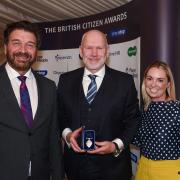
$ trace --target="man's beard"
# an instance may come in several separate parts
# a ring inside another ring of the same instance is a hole
[[[96,58],[95,60],[98,62],[93,63],[94,60],[92,60],[92,63],[90,59],[91,58],[83,57],[83,61],[87,69],[90,70],[97,71],[101,69],[102,66],[103,68],[103,64],[104,65],[106,61],[106,57]]]
[[[31,54],[30,54],[26,52],[25,53],[21,52],[14,53],[11,55],[10,56],[9,52],[7,52],[7,60],[11,67],[17,71],[22,71],[26,72],[30,69],[32,65],[35,61],[36,60],[35,58],[33,59]],[[16,59],[21,58],[21,57],[29,60],[25,61],[27,62],[18,63],[16,60]]]

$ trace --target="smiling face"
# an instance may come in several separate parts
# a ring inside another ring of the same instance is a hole
[[[22,75],[26,73],[30,68],[31,66],[35,61],[37,53],[36,41],[37,41],[35,36],[33,33],[26,31],[22,29],[14,29],[16,30],[12,31],[8,38],[8,42],[6,43],[4,47],[5,50],[5,54],[7,58],[7,62],[8,62],[10,66]]]
[[[147,93],[148,94],[152,101],[165,101],[167,97],[167,89],[170,85],[170,82],[169,84],[167,76],[164,70],[160,68],[154,67],[152,68],[150,68],[145,78],[145,89]]]
[[[102,32],[95,30],[94,30],[87,32],[83,37],[82,42],[80,48],[80,54],[83,60],[83,62],[85,66],[90,72],[94,73],[100,70],[104,65],[109,54],[107,41],[104,34]]]

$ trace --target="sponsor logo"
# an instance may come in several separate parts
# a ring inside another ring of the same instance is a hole
[[[37,73],[43,76],[46,76],[48,72],[47,70],[36,70]]]
[[[138,157],[133,153],[131,151],[131,160],[136,163],[137,163],[137,161]]]
[[[109,32],[109,34],[108,34],[110,38],[117,38],[122,36],[126,36],[124,35],[127,34],[127,29],[123,28],[125,29],[115,29]]]
[[[131,47],[129,48],[127,54],[128,52],[128,56],[131,56],[129,57],[134,56],[137,54],[137,47],[135,46],[133,47]]]
[[[39,62],[48,62],[48,59],[47,58],[43,58],[43,56],[37,56],[37,57],[36,61]]]
[[[58,53],[55,57],[55,60],[58,61],[67,60],[72,59],[72,56],[60,56]]]
[[[117,51],[111,52],[110,51],[109,56],[116,56],[120,55],[120,50]]]
[[[58,75],[58,76],[66,72],[53,71],[53,74]]]
[[[125,72],[132,75],[134,78],[137,78],[138,76],[137,72],[135,68],[127,67],[126,66]]]

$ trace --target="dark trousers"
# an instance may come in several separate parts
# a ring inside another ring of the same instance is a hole
[[[81,160],[82,161],[77,163],[79,163],[79,167],[78,171],[74,177],[74,175],[71,177],[68,176],[68,180],[104,180],[104,178],[102,176],[102,170],[101,172],[100,168],[97,163],[95,163],[92,159],[86,158],[85,158]]]

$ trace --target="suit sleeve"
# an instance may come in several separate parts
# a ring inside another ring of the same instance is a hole
[[[137,93],[134,82],[133,78],[130,76],[129,80],[126,82],[128,82],[128,86],[127,91],[125,104],[123,116],[123,125],[124,129],[121,137],[119,138],[123,141],[124,147],[127,147],[131,142],[137,130],[138,123],[140,116],[139,110],[139,106],[138,102]]]
[[[56,87],[54,83],[53,93],[54,95],[54,107],[52,107],[52,118],[50,130],[50,160],[51,164],[52,180],[62,180],[63,178],[63,171],[62,154],[62,148],[60,136],[59,127],[57,121],[57,106],[56,91]]]
[[[65,93],[64,87],[64,83],[65,81],[63,77],[65,76],[61,75],[59,79],[59,81],[57,91],[57,103],[58,119],[60,132],[62,135],[62,131],[66,128],[69,128],[70,126],[68,122],[68,116],[65,109],[63,108],[65,107],[64,103],[65,103],[63,98],[63,94]]]

